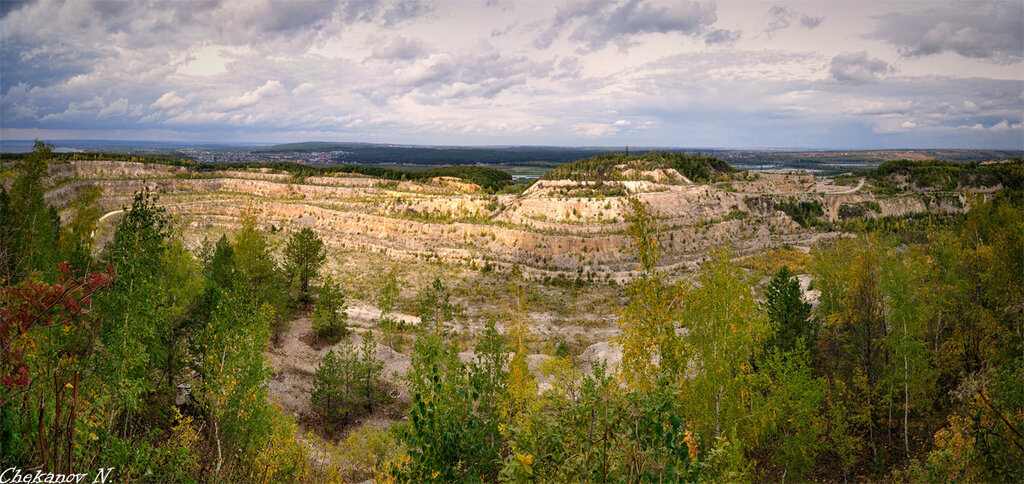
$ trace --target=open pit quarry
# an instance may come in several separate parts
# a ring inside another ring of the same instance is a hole
[[[157,203],[176,218],[175,228],[193,249],[239,227],[243,213],[257,212],[259,225],[279,239],[306,226],[317,231],[334,256],[328,257],[327,271],[345,274],[350,290],[369,285],[365,273],[386,272],[383,261],[405,267],[402,299],[413,300],[416,288],[428,284],[427,272],[452,269],[455,275],[446,279],[466,313],[454,325],[454,334],[460,335],[460,358],[467,362],[474,357],[469,341],[504,308],[519,279],[578,278],[599,282],[576,292],[568,285],[533,284],[534,305],[524,311],[529,327],[527,364],[543,391],[555,383],[542,369],[557,341],[569,346],[576,369],[589,374],[592,363],[605,363],[613,372],[622,360],[616,311],[623,304],[621,287],[600,282],[626,283],[638,272],[628,233],[631,196],[645,203],[656,221],[662,252],[661,269],[673,277],[687,277],[716,249],[729,247],[736,258],[762,254],[769,249],[786,246],[807,252],[818,239],[842,235],[818,227],[804,228],[779,207],[816,201],[824,221],[942,211],[963,211],[965,192],[930,193],[910,186],[896,194],[875,188],[863,178],[844,186],[803,172],[731,174],[727,182],[695,183],[669,168],[641,172],[625,165],[616,166],[616,179],[598,182],[561,179],[540,179],[521,192],[492,194],[464,180],[443,177],[422,181],[394,181],[350,174],[301,178],[265,169],[198,172],[183,166],[107,161],[51,163],[47,202],[57,207],[63,218],[71,217],[71,203],[83,189],[94,185],[102,190],[96,252],[100,251],[137,192],[147,189],[159,197]],[[304,418],[312,415],[310,399],[316,367],[327,352],[341,345],[312,346],[308,341],[313,332],[309,315],[300,313],[265,354],[275,373],[268,390],[288,414]],[[405,381],[411,358],[400,342],[377,340],[373,357],[382,362],[396,405],[367,418],[387,424],[403,417],[393,410],[409,403],[410,396]],[[370,292],[349,291],[348,326],[357,344],[371,330],[387,337],[377,325],[381,314]],[[392,315],[411,327],[420,321],[407,308]],[[801,288],[810,302],[816,298],[807,275],[800,275]]]
[[[528,278],[562,277],[625,283],[638,266],[628,249],[628,196],[644,202],[658,221],[664,271],[692,271],[713,249],[728,247],[739,257],[783,245],[806,249],[817,239],[837,234],[803,228],[775,206],[782,201],[818,201],[828,221],[841,219],[844,206],[873,206],[863,216],[871,217],[941,210],[960,210],[965,204],[959,199],[928,204],[916,193],[882,197],[867,191],[863,181],[854,186],[838,186],[807,173],[746,173],[722,184],[694,184],[670,168],[636,174],[621,168],[635,180],[605,181],[599,188],[591,181],[539,180],[520,194],[487,194],[476,185],[449,178],[437,178],[424,182],[390,181],[349,174],[298,179],[268,170],[196,172],[186,167],[114,161],[77,161],[50,165],[51,183],[47,201],[63,210],[83,186],[94,185],[103,190],[99,202],[103,216],[98,232],[98,251],[136,192],[146,188],[159,196],[159,204],[175,216],[188,244],[198,245],[206,234],[233,230],[245,210],[255,210],[262,228],[287,233],[307,226],[317,231],[330,248],[371,251],[398,259],[420,259],[517,272]]]

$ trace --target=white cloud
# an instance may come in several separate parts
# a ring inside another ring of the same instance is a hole
[[[311,82],[304,82],[292,90],[292,94],[296,96],[300,96],[307,93],[312,91],[315,87],[315,84]]]
[[[127,98],[122,97],[106,106],[97,113],[97,116],[101,119],[106,119],[112,117],[127,115],[134,108],[130,104]],[[141,106],[136,106],[137,108]]]
[[[268,80],[262,85],[239,96],[222,99],[217,103],[218,107],[228,110],[233,110],[254,105],[259,102],[264,98],[280,93],[284,91],[282,83],[276,80]]]
[[[577,134],[592,138],[596,138],[606,136],[618,130],[613,125],[600,123],[580,123],[572,126],[572,131]]]
[[[165,93],[150,106],[153,108],[165,110],[170,110],[182,106],[188,102],[185,99],[179,96],[176,91],[170,91]]]
[[[204,46],[189,54],[180,62],[177,73],[192,76],[211,76],[225,72],[229,62],[240,55],[251,53],[251,49],[244,47],[214,46]]]

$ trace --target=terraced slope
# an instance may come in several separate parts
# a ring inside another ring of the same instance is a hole
[[[396,181],[349,174],[297,178],[265,169],[196,172],[187,167],[108,161],[74,161],[50,165],[53,188],[48,193],[49,202],[65,208],[82,186],[95,185],[104,191],[100,202],[106,215],[99,230],[100,242],[119,217],[117,210],[129,203],[134,193],[145,188],[159,194],[161,204],[178,217],[190,244],[198,244],[204,237],[234,228],[243,210],[257,210],[261,224],[273,230],[293,231],[306,226],[316,229],[331,247],[375,251],[399,258],[436,260],[517,272],[529,277],[558,277],[626,281],[636,266],[633,256],[621,249],[627,245],[627,197],[635,197],[647,204],[660,223],[665,270],[691,270],[713,249],[729,245],[737,255],[749,255],[780,244],[807,248],[816,239],[837,234],[803,227],[779,208],[803,201],[821,207],[824,220],[836,221],[842,217],[896,215],[932,210],[962,210],[963,195],[953,194],[930,206],[915,193],[880,196],[865,190],[864,181],[855,186],[838,186],[805,173],[754,174],[743,172],[730,174],[711,183],[695,183],[672,168],[652,167],[647,162],[627,162],[612,166],[607,179],[541,179],[521,194],[487,194],[478,186],[456,178],[438,177],[423,181]]]

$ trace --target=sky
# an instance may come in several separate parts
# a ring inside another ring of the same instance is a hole
[[[645,0],[585,1],[316,0],[0,1],[0,139],[87,139],[237,142],[350,141],[439,145],[524,145],[851,149],[944,148],[1024,149],[1024,1],[844,1],[817,2]]]

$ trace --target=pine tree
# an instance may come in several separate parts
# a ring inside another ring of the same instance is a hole
[[[303,306],[307,306],[310,301],[310,292],[311,282],[317,278],[322,267],[326,260],[326,252],[323,241],[312,229],[304,228],[291,236],[284,248],[285,268],[291,279],[293,288],[293,300]]]
[[[762,304],[770,322],[772,334],[766,341],[766,348],[774,348],[782,352],[789,352],[797,347],[798,341],[802,341],[805,348],[813,345],[816,334],[811,317],[811,305],[803,300],[799,282],[786,266],[782,266],[770,281],[765,294],[766,301]]]
[[[315,309],[312,317],[314,330],[322,337],[332,339],[347,333],[347,320],[348,316],[346,311],[347,305],[344,294],[329,275],[320,287]]]

